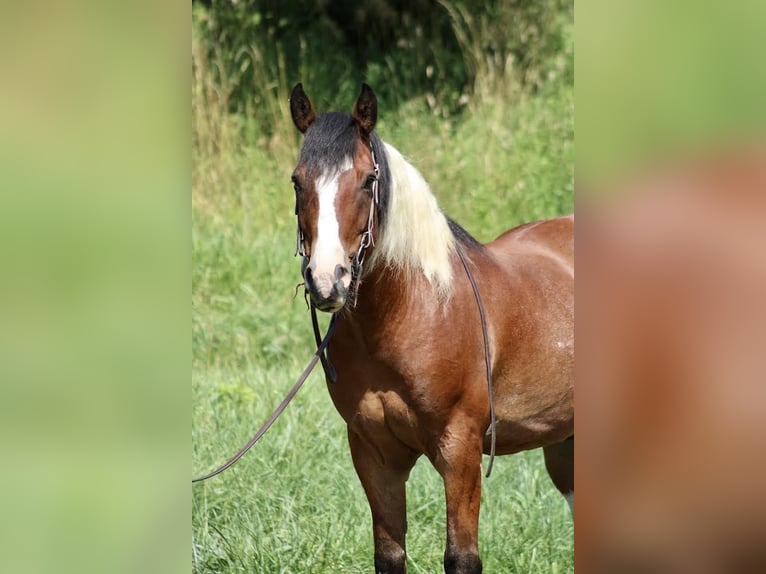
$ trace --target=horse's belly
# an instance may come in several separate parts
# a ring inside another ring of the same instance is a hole
[[[574,434],[573,401],[563,401],[557,405],[552,405],[544,411],[531,413],[519,417],[516,411],[513,416],[504,416],[502,412],[496,414],[497,419],[496,426],[497,443],[496,448],[498,454],[510,454],[521,451],[540,447],[559,442]],[[489,429],[484,441],[485,452],[489,453],[490,443]]]
[[[573,358],[571,353],[562,352],[544,366],[514,371],[510,368],[495,380],[495,402],[497,446],[499,452],[510,453],[547,445],[563,440],[574,433],[574,411]]]

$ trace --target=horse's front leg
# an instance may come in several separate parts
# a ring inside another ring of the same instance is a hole
[[[407,570],[405,540],[407,526],[405,484],[411,469],[418,456],[392,437],[386,437],[374,445],[349,428],[348,435],[353,462],[367,497],[372,515],[374,542],[374,561],[376,574],[405,574]]]
[[[482,434],[471,419],[454,420],[449,424],[440,438],[437,454],[433,462],[443,479],[445,488],[447,511],[447,543],[444,559],[444,569],[447,574],[478,574],[482,572],[482,565],[478,550],[478,530],[482,472],[481,468],[482,446]]]

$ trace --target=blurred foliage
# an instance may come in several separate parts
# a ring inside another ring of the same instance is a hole
[[[310,88],[312,96],[320,109],[344,108],[355,98],[362,80],[372,85],[388,111],[414,100],[434,114],[447,118],[460,112],[468,103],[502,89],[507,77],[513,76],[515,83],[526,92],[538,92],[553,78],[573,83],[572,37],[573,7],[571,0],[526,1],[516,0],[492,0],[480,3],[463,0],[333,0],[298,0],[290,3],[277,0],[211,0],[193,3],[194,40],[199,44],[193,55],[193,67],[209,64],[227,111],[241,114],[248,139],[276,134],[281,113],[278,102],[285,100],[291,86],[300,81]]]
[[[301,139],[290,118],[288,95],[294,83],[303,82],[318,111],[350,110],[363,80],[371,84],[380,99],[378,133],[405,154],[429,182],[442,208],[482,241],[488,241],[515,224],[573,211],[574,164],[573,16],[571,3],[494,1],[470,8],[466,0],[416,1],[406,6],[398,0],[363,2],[353,7],[345,0],[333,4],[307,0],[289,6],[262,0],[214,1],[193,4],[191,108],[192,116],[192,336],[195,369],[244,369],[297,361],[295,349],[311,346],[303,303],[294,297],[300,267],[291,256],[294,239],[293,197],[289,180]]]
[[[416,1],[405,6],[400,0],[384,0],[351,6],[347,0],[332,3],[309,0],[284,4],[268,0],[212,1],[193,5],[192,48],[192,332],[197,366],[235,365],[239,368],[295,359],[293,349],[303,343],[304,309],[293,298],[293,286],[299,278],[289,253],[294,234],[289,176],[301,138],[290,119],[288,95],[293,84],[301,80],[319,111],[351,109],[362,80],[372,84],[380,101],[379,133],[406,154],[430,183],[444,209],[485,242],[511,225],[573,211],[573,6],[560,1],[526,3],[491,1],[470,9],[466,0]]]

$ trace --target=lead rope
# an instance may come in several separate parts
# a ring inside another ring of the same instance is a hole
[[[469,280],[472,287],[479,312],[483,338],[487,381],[490,412],[490,428],[491,438],[490,459],[485,476],[488,478],[491,473],[495,456],[496,444],[496,422],[494,404],[494,397],[492,381],[492,371],[486,320],[485,312],[482,301],[476,282],[459,245],[456,244],[456,249]]]
[[[330,339],[335,327],[335,322],[331,321],[327,332],[311,359],[298,379],[286,396],[268,419],[248,442],[248,443],[226,462],[215,470],[203,476],[192,479],[192,483],[204,481],[221,473],[236,463],[265,433],[281,414],[292,399],[297,393],[314,368],[328,345]]]

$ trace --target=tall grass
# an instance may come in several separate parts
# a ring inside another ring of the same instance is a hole
[[[523,92],[536,92],[551,84],[573,84],[573,4],[569,2],[489,2],[483,10],[476,10],[475,6],[455,0],[437,0],[447,14],[467,70],[472,96],[469,100],[475,109],[499,100],[514,101]]]
[[[312,33],[297,37],[289,49],[274,36],[252,37],[232,55],[219,37],[208,34],[196,14],[192,42],[192,402],[193,471],[196,475],[211,468],[243,444],[281,398],[311,353],[313,345],[306,306],[294,288],[299,279],[299,262],[292,257],[295,231],[290,176],[300,143],[289,116],[288,95],[293,82],[301,80],[319,110],[352,108],[361,74],[337,51],[338,38],[331,37],[318,46]],[[372,63],[366,74],[380,98],[378,133],[409,157],[429,181],[442,207],[481,240],[488,240],[514,224],[573,210],[573,92],[570,77],[571,37],[566,48],[539,58],[540,83],[523,76],[518,58],[509,51],[495,53],[482,43],[490,32],[499,43],[507,32],[492,29],[493,19],[476,17],[454,4],[442,3],[453,16],[450,25],[465,35],[461,59],[473,61],[471,85],[449,87],[453,96],[438,95],[439,89],[401,90],[407,97],[392,96],[398,83],[414,82],[399,63],[430,60],[428,54],[404,54],[416,48],[438,52],[438,46],[402,48],[384,61]],[[209,482],[193,487],[192,562],[193,572],[371,572],[372,540],[369,511],[348,453],[343,422],[334,410],[320,376],[315,374],[268,435],[237,466]],[[530,573],[572,572],[572,524],[565,502],[549,483],[539,451],[501,458],[483,490],[480,544],[486,571]],[[408,553],[411,572],[440,572],[445,536],[444,494],[439,477],[424,459],[417,464],[408,483],[409,518]],[[260,87],[243,103],[240,88],[256,83]],[[297,66],[290,65],[289,51],[297,49],[302,56]]]

